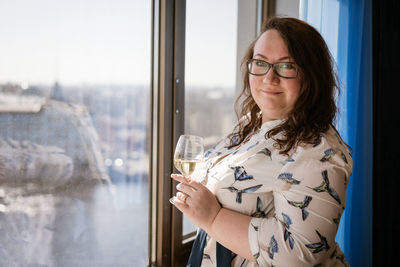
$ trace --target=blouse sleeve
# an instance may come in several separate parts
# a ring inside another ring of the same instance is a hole
[[[265,218],[252,218],[249,228],[249,240],[252,253],[260,266],[311,266],[324,263],[327,259],[335,256],[336,250],[335,236],[337,231],[340,218],[344,210],[346,199],[346,190],[353,163],[347,149],[343,144],[336,144],[334,148],[325,139],[321,144],[315,147],[299,147],[294,155],[283,167],[276,180],[277,185],[273,192],[274,197],[275,213],[273,217]]]

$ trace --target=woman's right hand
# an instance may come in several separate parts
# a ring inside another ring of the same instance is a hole
[[[176,186],[179,191],[173,203],[179,210],[187,216],[192,223],[206,231],[209,231],[214,220],[221,208],[221,207],[216,197],[202,182],[194,181],[196,180],[187,179],[183,176],[178,174],[172,174],[171,176],[175,181],[181,182]]]

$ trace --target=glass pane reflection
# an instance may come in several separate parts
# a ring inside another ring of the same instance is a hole
[[[237,13],[237,1],[228,0],[218,1],[209,0],[203,1],[189,0],[187,4],[186,18],[185,89],[185,133],[203,136],[205,143],[205,149],[209,148],[221,138],[232,130],[235,120],[234,106],[235,93],[236,71]],[[184,215],[183,220],[183,236],[197,229]]]
[[[148,258],[148,137],[150,60],[151,6],[150,1],[96,1],[10,0],[0,2],[0,59],[0,181],[0,266],[145,266]]]

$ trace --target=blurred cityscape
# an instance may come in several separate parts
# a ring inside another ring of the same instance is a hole
[[[13,84],[4,84],[0,85],[0,95],[4,102],[4,96],[8,96],[12,95],[19,99],[30,97],[42,98],[45,105],[47,102],[59,103],[66,103],[73,106],[86,109],[90,116],[93,126],[99,137],[98,143],[105,165],[109,171],[110,177],[113,183],[118,183],[122,180],[133,180],[135,179],[146,180],[148,166],[149,106],[149,91],[148,87],[142,86],[93,86],[63,87],[56,82],[53,86],[31,86],[24,88],[22,86]],[[9,112],[3,108],[2,113],[2,117],[14,115],[19,112],[14,110]],[[41,125],[42,132],[37,134],[44,136],[47,135],[44,131],[48,131],[49,126]],[[64,131],[70,131],[67,127]],[[10,128],[8,132],[13,131]]]
[[[87,85],[75,86],[66,86],[56,83],[50,86],[6,83],[0,85],[0,169],[0,239],[4,241],[0,245],[1,266],[60,266],[145,266],[147,258],[149,138],[150,132],[150,86]],[[221,88],[187,88],[185,100],[185,133],[203,136],[207,147],[211,147],[215,142],[232,129],[235,116],[233,110],[234,95],[232,90]],[[184,233],[192,231],[194,227],[184,219]]]
[[[50,100],[67,103],[71,105],[80,106],[87,109],[95,129],[99,137],[99,145],[104,162],[110,176],[112,183],[118,183],[124,180],[147,180],[150,125],[150,90],[148,86],[85,85],[65,87],[56,82],[53,86],[26,86],[14,84],[0,84],[0,95],[4,103],[4,96],[12,95],[18,98],[29,97],[41,97],[43,102]],[[206,148],[210,147],[223,136],[231,131],[235,121],[235,116],[233,107],[234,99],[234,91],[223,88],[212,88],[208,89],[198,88],[188,88],[186,92],[185,105],[185,133],[199,135],[205,138]],[[0,99],[0,113],[4,116],[11,113],[1,109],[2,104]],[[18,111],[10,111],[15,114]],[[13,131],[8,128],[8,132]]]

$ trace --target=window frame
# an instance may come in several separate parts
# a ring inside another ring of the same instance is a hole
[[[183,133],[184,109],[184,54],[178,51],[184,51],[185,13],[186,4],[184,0],[179,1],[153,0],[152,5],[152,69],[151,118],[152,122],[151,137],[151,148],[152,154],[150,162],[150,178],[149,210],[149,266],[177,266],[178,259],[182,259],[181,253],[188,255],[191,246],[190,242],[182,246],[182,220],[182,214],[169,203],[169,198],[177,192],[173,187],[174,183],[170,177],[173,170],[173,147],[179,135]]]
[[[182,236],[182,213],[169,203],[169,198],[176,193],[176,183],[169,177],[173,170],[173,155],[174,147],[180,135],[184,133],[185,85],[185,34],[186,12],[186,0],[152,0],[152,21],[151,92],[151,112],[150,147],[151,155],[150,159],[149,202],[149,255],[148,266],[185,266],[191,250],[196,233],[194,232]],[[242,36],[250,42],[258,33],[263,19],[274,14],[274,4],[276,0],[253,0],[253,5],[247,5],[238,0],[238,36]],[[237,47],[237,69],[240,74],[240,60],[243,54],[244,46]],[[253,20],[245,20],[250,13]],[[238,83],[236,90],[240,90],[241,83]],[[247,34],[250,27],[252,34]],[[237,75],[237,79],[240,79],[241,75]],[[243,27],[244,22],[247,26]]]

